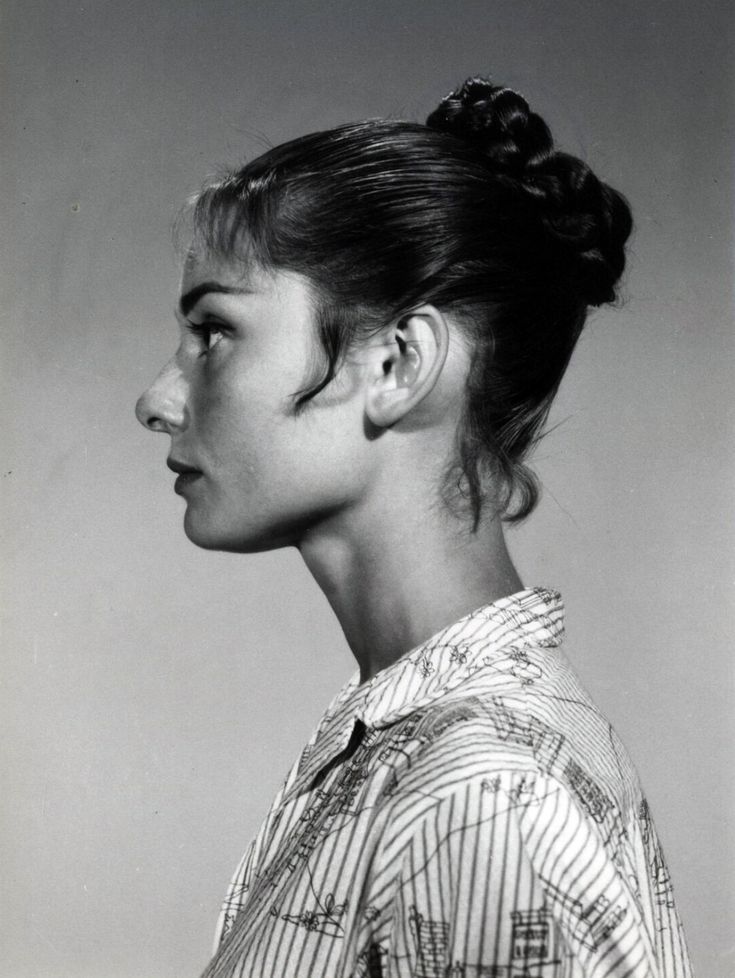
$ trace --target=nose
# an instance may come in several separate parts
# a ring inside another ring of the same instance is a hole
[[[149,388],[139,397],[135,408],[136,416],[140,423],[150,430],[172,434],[186,426],[187,418],[186,398],[187,386],[181,370],[174,358],[164,367]]]

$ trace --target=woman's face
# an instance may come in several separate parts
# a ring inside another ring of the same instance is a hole
[[[314,326],[314,301],[308,281],[295,273],[266,271],[254,266],[244,270],[205,256],[188,261],[183,277],[179,312],[180,344],[174,356],[139,400],[135,412],[143,425],[171,436],[168,466],[178,474],[174,490],[186,500],[185,531],[193,542],[204,548],[246,552],[298,543],[307,529],[349,507],[366,488],[368,480],[358,366],[346,366],[327,388],[295,414],[293,395],[305,387],[320,352]]]

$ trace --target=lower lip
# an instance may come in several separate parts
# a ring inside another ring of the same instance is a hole
[[[174,489],[175,493],[182,494],[202,476],[202,473],[198,471],[181,473],[175,480]]]

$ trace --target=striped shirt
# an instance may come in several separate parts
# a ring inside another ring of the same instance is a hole
[[[334,699],[288,777],[235,874],[219,921],[215,950],[205,978],[675,978],[690,978],[690,964],[664,858],[635,771],[620,741],[584,691],[561,650],[564,606],[557,592],[531,588],[474,611],[407,654],[361,686],[355,676]]]

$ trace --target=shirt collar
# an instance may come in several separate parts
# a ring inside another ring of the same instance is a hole
[[[330,704],[301,759],[294,790],[301,791],[328,761],[346,748],[356,720],[360,720],[369,728],[385,727],[430,704],[482,669],[502,667],[503,650],[519,646],[557,647],[561,643],[564,631],[564,607],[560,593],[549,589],[532,588],[521,591],[475,610],[443,629],[387,667],[365,684],[359,685],[359,674],[354,675]],[[522,680],[523,660],[508,659],[508,671]]]

